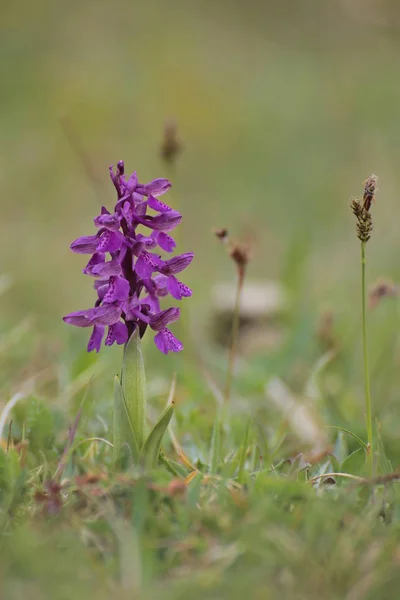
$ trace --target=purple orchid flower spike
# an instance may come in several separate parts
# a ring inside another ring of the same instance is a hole
[[[100,216],[94,218],[97,234],[78,238],[71,245],[72,252],[92,255],[82,273],[96,278],[94,285],[97,292],[97,299],[93,308],[68,314],[64,318],[64,322],[80,327],[91,327],[93,331],[86,350],[99,352],[106,332],[105,345],[125,344],[137,328],[142,338],[148,327],[156,333],[154,341],[158,349],[164,353],[181,351],[184,347],[167,326],[179,319],[180,311],[175,306],[161,311],[160,298],[170,295],[177,300],[193,295],[190,289],[175,276],[185,270],[193,258],[193,253],[187,253],[167,259],[163,258],[162,253],[172,253],[177,244],[168,233],[181,222],[181,215],[157,198],[167,192],[172,184],[166,179],[156,179],[146,184],[140,184],[135,171],[129,176],[125,175],[124,161],[119,161],[115,170],[110,166],[110,176],[117,193],[117,202],[112,212],[102,206]],[[148,208],[155,213],[147,214]]]

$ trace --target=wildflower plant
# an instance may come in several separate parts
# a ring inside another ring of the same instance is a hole
[[[146,409],[144,368],[140,340],[148,329],[155,332],[154,342],[161,353],[180,352],[184,347],[168,327],[179,319],[180,311],[178,307],[161,308],[159,299],[169,296],[178,301],[193,294],[190,289],[176,277],[192,262],[193,253],[186,253],[165,259],[165,254],[171,254],[177,245],[169,234],[181,221],[180,213],[157,199],[171,188],[171,183],[166,179],[156,179],[146,184],[139,183],[136,172],[127,177],[124,171],[124,161],[119,161],[116,170],[110,166],[110,176],[117,193],[117,201],[112,213],[103,206],[100,215],[93,219],[98,233],[76,239],[71,245],[72,252],[92,255],[82,273],[93,278],[97,298],[93,307],[68,314],[62,319],[67,323],[80,327],[92,328],[87,350],[99,352],[104,338],[106,347],[116,343],[125,347],[121,378],[116,377],[114,415],[114,448],[116,458],[122,446],[127,445],[134,459],[138,460],[149,439],[145,440],[145,417]],[[159,424],[156,434],[158,442],[152,449],[152,463],[157,461],[161,441]],[[164,432],[172,415],[168,409],[168,421],[161,433]]]

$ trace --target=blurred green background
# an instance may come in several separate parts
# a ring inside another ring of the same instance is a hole
[[[75,418],[84,389],[90,389],[85,407],[89,415],[79,435],[109,435],[106,417],[111,407],[111,375],[120,369],[121,347],[86,356],[87,331],[65,326],[62,315],[93,305],[92,281],[80,273],[86,259],[69,251],[71,240],[94,232],[93,220],[102,204],[112,207],[116,201],[107,166],[124,158],[128,173],[136,169],[141,181],[167,176],[174,184],[165,201],[184,214],[178,235],[180,252],[193,250],[197,257],[183,278],[195,292],[185,304],[184,324],[191,323],[186,352],[165,358],[155,351],[151,335],[145,337],[147,360],[150,422],[155,420],[158,399],[164,404],[172,370],[178,373],[176,430],[190,460],[207,459],[215,408],[213,387],[200,368],[202,359],[222,390],[226,374],[225,354],[209,352],[198,335],[213,309],[209,294],[215,282],[234,279],[234,268],[212,233],[213,227],[227,227],[235,238],[252,239],[253,259],[249,267],[249,278],[277,280],[289,288],[291,304],[284,326],[289,334],[280,349],[243,360],[233,386],[232,404],[239,434],[248,415],[255,416],[278,437],[283,428],[264,392],[270,376],[280,376],[294,393],[302,398],[325,350],[314,338],[321,312],[331,308],[336,314],[335,331],[338,352],[325,369],[313,403],[321,423],[344,427],[365,438],[360,319],[360,251],[348,200],[363,193],[363,182],[372,172],[379,176],[379,189],[373,210],[374,232],[367,247],[369,284],[383,276],[400,281],[398,199],[400,146],[400,4],[394,0],[121,0],[116,3],[98,1],[2,0],[0,24],[0,273],[12,277],[12,288],[0,296],[0,407],[34,375],[40,374],[37,390],[45,416],[55,406]],[[363,531],[341,527],[348,519],[346,502],[305,505],[305,513],[277,508],[275,487],[258,486],[246,522],[238,505],[221,504],[220,538],[213,560],[227,547],[228,593],[267,598],[263,586],[278,580],[276,598],[293,586],[293,598],[316,585],[319,597],[330,597],[328,591],[363,573],[369,578],[377,546],[370,538],[371,524],[354,504]],[[56,529],[42,547],[36,520],[31,532],[2,538],[0,580],[11,573],[9,598],[43,597],[42,589],[32,583],[38,575],[52,598],[88,597],[91,593],[93,561],[88,564],[78,523],[66,521],[61,539]],[[379,420],[391,471],[400,461],[398,437],[400,366],[398,303],[389,300],[368,314],[373,413]],[[216,597],[212,587],[221,575],[195,556],[188,561],[186,597]],[[170,527],[160,535],[184,540],[187,532],[201,541],[204,530],[196,502],[190,499],[192,513],[183,509],[178,530],[174,512]],[[175,118],[184,147],[174,172],[159,157],[165,123]],[[398,590],[398,500],[388,563],[394,559],[392,579],[383,571],[382,585]],[[93,572],[105,598],[111,590],[102,582],[115,567],[110,550],[103,575]],[[54,411],[59,448],[63,447],[68,418]],[[159,530],[146,537],[150,565],[158,545]],[[48,421],[36,411],[39,450]],[[87,465],[103,469],[102,453],[93,453]],[[242,563],[229,563],[229,549],[244,555]],[[151,579],[162,563],[162,558],[149,569]],[[176,597],[162,579],[163,595]],[[35,410],[35,398],[18,407]],[[90,386],[86,386],[94,371],[101,376]],[[37,481],[50,473],[37,467]],[[279,572],[282,555],[290,568]],[[362,549],[357,563],[352,543]],[[31,450],[36,439],[27,429]],[[58,452],[51,448],[51,460],[58,460]],[[205,588],[198,586],[204,569]],[[13,432],[18,436],[18,411]],[[65,122],[73,142],[66,139]],[[152,517],[151,504],[142,503]]]
[[[358,245],[348,207],[349,197],[362,193],[362,181],[373,172],[380,176],[378,201],[374,209],[375,230],[368,248],[370,281],[382,274],[398,278],[397,223],[396,213],[400,144],[400,96],[399,71],[400,10],[396,2],[299,0],[293,1],[122,1],[118,3],[38,0],[33,2],[2,3],[1,36],[1,215],[0,228],[1,272],[10,274],[15,282],[11,291],[1,299],[0,325],[3,330],[32,313],[40,330],[64,336],[63,314],[92,304],[91,282],[80,274],[84,259],[69,252],[69,244],[75,237],[93,232],[92,220],[102,203],[112,207],[115,195],[108,179],[108,165],[124,158],[128,172],[136,169],[141,180],[170,175],[174,186],[167,200],[185,215],[179,232],[180,250],[194,250],[197,257],[185,279],[195,290],[190,310],[206,311],[211,283],[233,277],[232,268],[211,233],[213,226],[226,226],[238,235],[250,236],[255,240],[251,276],[279,278],[289,256],[296,256],[298,246],[306,257],[303,273],[308,303],[355,311],[348,299],[356,296],[359,280]],[[160,159],[159,150],[165,119],[176,118],[185,149],[172,176]],[[64,118],[89,159],[94,183],[85,165],[67,139],[60,122]],[[86,331],[73,333],[86,339]]]

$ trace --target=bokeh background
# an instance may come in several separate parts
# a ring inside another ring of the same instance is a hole
[[[174,184],[168,200],[185,215],[179,233],[179,250],[195,250],[196,258],[185,279],[195,292],[187,307],[196,323],[206,318],[210,308],[210,289],[215,281],[234,279],[233,267],[211,233],[213,226],[228,227],[234,236],[253,239],[252,278],[283,280],[292,269],[299,278],[305,318],[316,320],[320,308],[333,308],[357,323],[359,316],[359,247],[348,205],[351,196],[362,194],[363,181],[371,172],[380,175],[379,191],[374,213],[375,232],[368,246],[368,277],[371,282],[382,274],[398,280],[398,185],[400,146],[400,85],[399,81],[400,9],[396,2],[367,0],[238,1],[122,0],[118,3],[38,0],[34,2],[2,2],[1,35],[0,271],[12,276],[13,288],[1,297],[0,325],[2,332],[20,323],[28,314],[33,317],[38,339],[86,341],[86,333],[63,325],[62,314],[92,305],[91,280],[80,275],[84,259],[69,252],[69,244],[75,237],[93,232],[92,220],[102,203],[112,207],[115,195],[108,179],[108,165],[124,158],[128,172],[137,169],[141,181],[168,175]],[[165,120],[175,118],[185,148],[173,173],[162,162],[159,151]],[[66,137],[65,122],[74,141]]]

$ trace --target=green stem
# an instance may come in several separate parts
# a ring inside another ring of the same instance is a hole
[[[240,299],[244,276],[239,273],[236,294],[232,327],[231,340],[229,352],[227,376],[224,400],[226,405],[229,403],[232,383],[238,336],[240,317]]]
[[[366,242],[361,242],[361,255],[362,297],[362,318],[363,340],[363,354],[364,364],[365,386],[366,412],[367,440],[368,438],[367,453],[367,458],[371,472],[373,468],[373,452],[372,429],[372,421],[371,398],[370,390],[369,367],[368,353],[367,336],[366,311],[366,294],[365,271],[366,260],[365,251],[365,246]]]

